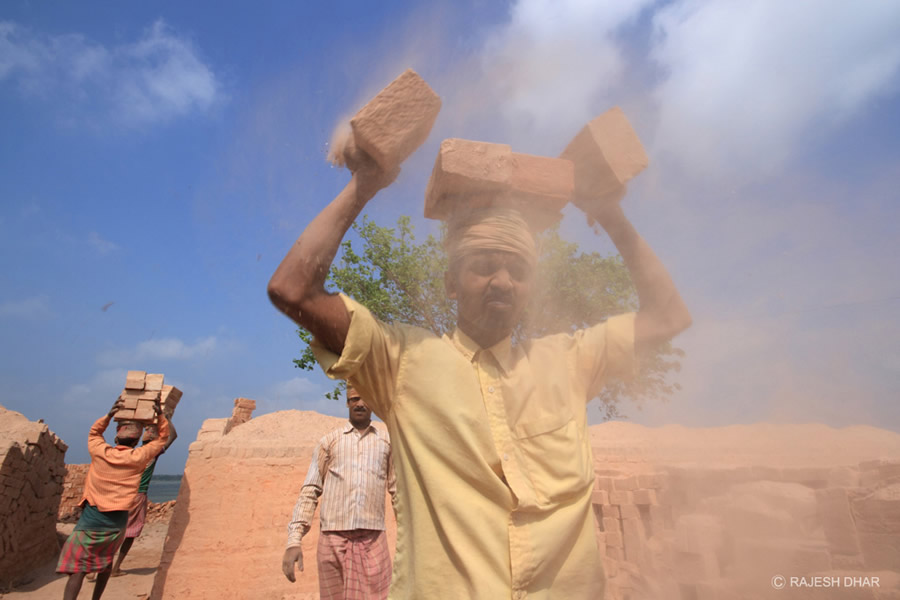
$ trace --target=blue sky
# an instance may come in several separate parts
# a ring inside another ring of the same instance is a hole
[[[436,229],[421,217],[424,187],[441,138],[456,137],[510,143],[518,151],[555,156],[585,122],[614,105],[623,107],[645,144],[652,164],[630,187],[625,210],[671,270],[694,314],[695,326],[677,340],[687,353],[679,380],[685,389],[666,404],[624,408],[635,423],[708,426],[765,421],[874,425],[900,432],[900,244],[897,233],[900,180],[900,3],[884,3],[637,0],[608,3],[525,0],[508,3],[464,2],[209,3],[5,2],[0,9],[0,371],[3,406],[46,421],[70,446],[68,462],[87,462],[86,430],[114,401],[129,368],[161,373],[186,393],[175,419],[182,437],[159,469],[179,473],[202,419],[229,416],[234,397],[255,398],[259,413],[298,407],[343,416],[345,407],[321,398],[330,385],[321,374],[297,371],[290,361],[301,349],[290,322],[269,306],[265,284],[294,238],[349,178],[324,160],[332,129],[405,68],[414,67],[443,98],[443,110],[427,143],[406,162],[398,182],[375,199],[366,212],[383,225],[409,213],[422,234]],[[612,250],[570,210],[561,231],[588,250]]]

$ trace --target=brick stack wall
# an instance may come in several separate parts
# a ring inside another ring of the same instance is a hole
[[[32,569],[41,565],[53,556],[59,549],[56,533],[56,519],[65,473],[64,457],[67,446],[43,423],[30,421],[19,413],[0,407],[0,525],[0,587],[9,586]]]
[[[593,499],[599,545],[604,555],[608,600],[631,600],[665,598],[671,600],[718,600],[764,598],[798,598],[811,590],[799,586],[817,581],[840,582],[828,588],[815,588],[816,598],[900,598],[900,460],[878,459],[850,466],[803,468],[742,467],[732,468],[666,467],[658,472],[636,475],[598,473]],[[776,589],[770,584],[775,575],[800,578],[791,589]]]
[[[65,475],[59,507],[57,521],[65,523],[74,523],[79,519],[81,512],[81,508],[79,505],[83,492],[85,480],[90,464],[67,464],[65,467]]]

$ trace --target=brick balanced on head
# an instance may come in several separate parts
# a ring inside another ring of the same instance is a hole
[[[649,161],[638,138],[621,109],[615,107],[591,121],[579,132],[559,157],[555,158],[513,152],[509,145],[450,138],[442,142],[425,194],[425,217],[443,221],[460,212],[487,207],[506,207],[518,209],[537,232],[560,221],[562,208],[570,201],[578,202],[580,197],[619,199],[624,193],[626,183],[645,168]]]

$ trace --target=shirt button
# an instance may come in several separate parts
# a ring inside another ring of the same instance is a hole
[[[494,387],[492,386],[491,385],[488,389],[489,393],[494,393]]]

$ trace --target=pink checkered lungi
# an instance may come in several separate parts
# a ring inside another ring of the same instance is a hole
[[[340,532],[320,532],[317,553],[317,558],[320,598],[324,600],[383,600],[387,598],[392,572],[391,558],[385,532],[373,530],[356,530]]]
[[[145,524],[148,507],[148,498],[146,493],[137,493],[134,503],[129,511],[128,520],[125,532],[125,538],[135,538],[139,537]]]

